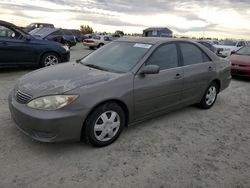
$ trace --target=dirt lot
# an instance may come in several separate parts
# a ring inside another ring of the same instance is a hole
[[[245,188],[250,187],[250,81],[243,79],[233,79],[230,88],[219,95],[216,105],[211,110],[205,111],[192,106],[137,125],[126,129],[118,140],[110,146],[103,148],[94,148],[82,143],[45,144],[34,141],[17,130],[8,110],[7,97],[9,92],[13,87],[17,79],[33,69],[6,69],[0,71],[0,184],[0,188],[23,187],[110,187],[186,187],[190,188],[199,187],[226,187]],[[74,61],[90,51],[80,45],[72,49],[72,58]]]

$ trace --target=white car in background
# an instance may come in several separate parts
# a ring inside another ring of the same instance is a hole
[[[245,41],[241,40],[236,41],[238,40],[223,40],[225,41],[221,41],[219,45],[214,45],[218,50],[219,48],[219,56],[226,57],[230,56],[233,53],[231,52],[235,52],[241,48],[248,45],[249,44]]]
[[[113,41],[112,36],[106,35],[96,35],[94,36],[90,39],[86,39],[83,41],[83,45],[89,47],[91,49],[99,48],[112,41]]]

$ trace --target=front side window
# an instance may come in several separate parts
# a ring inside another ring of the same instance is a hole
[[[182,52],[184,66],[195,64],[204,63],[202,62],[207,62],[211,61],[206,54],[197,47],[195,45],[187,43],[180,43],[181,52]]]
[[[2,38],[17,39],[21,39],[22,37],[22,35],[18,32],[10,29],[4,26],[0,26],[0,37]]]
[[[168,69],[178,67],[178,58],[176,46],[175,44],[166,44],[168,45],[159,46],[161,47],[157,48],[153,54],[148,60],[146,64],[147,65],[158,65],[160,68],[160,70]]]

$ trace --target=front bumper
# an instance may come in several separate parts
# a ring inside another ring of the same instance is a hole
[[[232,66],[231,69],[231,74],[235,76],[239,76],[250,77],[250,67],[243,67],[235,65],[236,66]]]
[[[67,52],[61,55],[61,62],[69,62],[70,60],[70,51]]]
[[[73,141],[79,141],[81,138],[81,132],[83,124],[85,117],[84,112],[76,111],[61,110],[53,111],[45,111],[37,110],[29,108],[26,104],[21,104],[16,101],[14,97],[13,90],[9,96],[9,107],[12,117],[15,121],[18,128],[27,135],[31,137],[36,140],[44,142],[50,142]]]

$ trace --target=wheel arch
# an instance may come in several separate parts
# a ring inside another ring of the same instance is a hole
[[[220,92],[221,86],[221,81],[219,79],[215,79],[210,83],[216,83],[218,86],[218,94]]]

